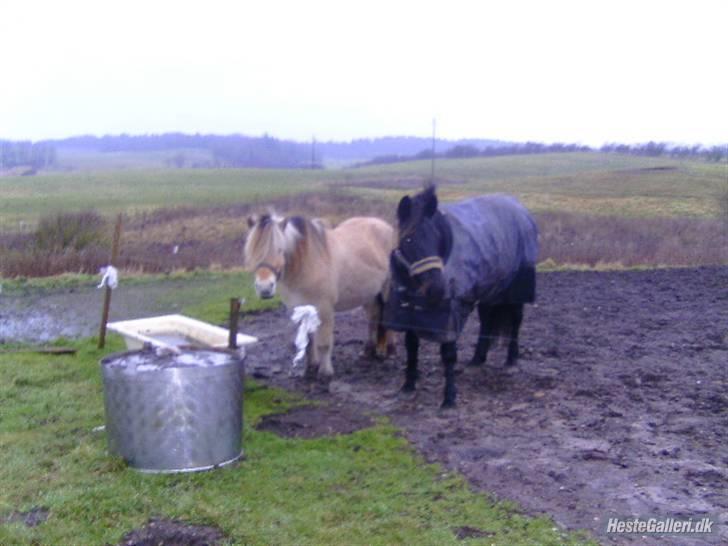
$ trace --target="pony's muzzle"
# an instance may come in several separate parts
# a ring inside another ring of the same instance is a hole
[[[255,284],[255,289],[258,296],[262,299],[269,299],[275,296],[276,284],[275,279],[270,279],[260,280],[256,279]]]
[[[429,271],[421,275],[421,283],[416,293],[425,298],[428,305],[437,305],[445,296],[445,291],[443,279],[439,271]]]

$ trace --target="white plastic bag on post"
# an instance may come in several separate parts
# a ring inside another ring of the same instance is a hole
[[[316,309],[313,305],[295,306],[290,319],[299,326],[295,338],[295,344],[297,352],[293,359],[292,363],[291,374],[296,370],[305,357],[306,349],[309,343],[310,335],[316,332],[321,323]]]
[[[96,288],[102,288],[106,286],[112,290],[116,289],[118,285],[118,270],[110,265],[101,269],[100,272],[103,275],[100,283]]]

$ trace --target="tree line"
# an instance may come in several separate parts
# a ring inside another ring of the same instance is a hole
[[[347,142],[301,142],[279,139],[266,135],[260,136],[165,133],[164,134],[132,135],[79,136],[64,139],[35,142],[0,140],[0,169],[5,170],[23,166],[36,170],[55,166],[59,149],[84,149],[100,153],[119,152],[181,151],[167,161],[169,166],[184,167],[186,160],[181,150],[208,150],[210,159],[191,165],[197,167],[320,168],[324,161],[363,165],[390,163],[433,158],[433,144],[431,139],[419,137],[386,137],[371,139],[358,139]],[[697,158],[719,163],[726,157],[726,146],[685,146],[651,141],[643,144],[608,143],[597,149],[578,144],[529,142],[519,143],[481,139],[448,140],[436,139],[434,149],[435,158],[489,157],[506,155],[595,151],[656,157]]]
[[[502,156],[513,155],[578,152],[593,152],[614,153],[653,157],[697,158],[712,162],[719,162],[728,157],[728,145],[720,146],[704,147],[700,145],[688,146],[678,146],[651,141],[647,143],[630,145],[614,143],[605,144],[598,149],[583,145],[560,143],[547,144],[536,142],[505,144],[481,148],[471,145],[457,145],[438,153],[434,151],[434,157],[447,159]],[[361,166],[402,162],[416,160],[429,159],[433,158],[433,148],[426,148],[413,155],[389,154],[382,155],[356,165]]]
[[[723,158],[727,157],[727,151],[728,145],[705,147],[701,145],[686,146],[680,145],[672,145],[665,143],[651,141],[645,144],[629,145],[614,143],[605,144],[598,150],[607,153],[619,153],[655,157],[666,156],[680,158],[701,158],[711,162],[720,162]]]
[[[100,137],[85,135],[50,142],[61,148],[71,148],[93,150],[100,152],[132,152],[198,149],[210,151],[213,163],[207,166],[230,167],[302,167],[321,166],[324,160],[346,163],[368,159],[380,155],[393,153],[407,155],[414,154],[431,143],[430,138],[397,136],[355,139],[347,142],[317,141],[304,142],[278,139],[265,134],[261,136],[167,133],[143,135],[108,135]],[[498,146],[506,143],[501,141],[484,139],[464,139],[455,141],[440,139],[436,141],[438,150],[457,146]],[[181,166],[184,162],[184,157],[172,157],[169,166]]]
[[[54,165],[56,161],[56,150],[55,146],[47,142],[14,141],[0,141],[0,169],[11,169],[17,167],[30,167],[35,170],[50,167]]]
[[[242,135],[228,135],[165,133],[163,134],[133,135],[129,134],[97,136],[86,135],[51,141],[56,147],[90,150],[101,153],[120,152],[151,152],[181,150],[207,150],[211,156],[211,161],[197,165],[207,167],[260,167],[295,168],[310,165],[310,144],[306,144],[278,139],[265,134],[259,137],[253,137]],[[183,166],[185,160],[173,157],[169,162],[169,166]]]

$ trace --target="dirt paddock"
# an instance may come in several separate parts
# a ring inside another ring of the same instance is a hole
[[[270,384],[296,390],[330,402],[331,407],[347,407],[339,416],[331,410],[321,416],[340,428],[342,416],[373,412],[388,416],[428,460],[461,472],[476,489],[518,502],[528,514],[548,514],[567,529],[587,529],[602,543],[717,544],[728,540],[728,267],[622,272],[558,272],[538,275],[538,303],[527,308],[521,332],[521,359],[517,367],[504,369],[505,348],[493,350],[484,368],[466,368],[458,363],[458,409],[441,413],[439,409],[444,383],[437,345],[424,342],[420,354],[420,378],[416,397],[404,399],[397,395],[403,379],[404,348],[399,340],[398,357],[380,363],[361,359],[365,327],[363,312],[337,314],[334,365],[336,376],[327,393],[288,375],[294,329],[284,310],[248,317],[240,328],[262,339],[248,352],[248,373]],[[703,516],[719,517],[718,533],[704,538],[623,536],[604,534],[608,517]],[[477,331],[477,317],[472,317],[459,344],[459,363],[470,358]],[[283,427],[293,429],[310,426],[291,419]]]

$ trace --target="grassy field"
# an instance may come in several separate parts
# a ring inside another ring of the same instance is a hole
[[[149,273],[200,268],[232,268],[241,266],[241,245],[246,231],[245,216],[274,206],[280,213],[322,216],[335,223],[354,215],[376,215],[393,222],[397,199],[420,188],[431,172],[428,160],[407,163],[335,170],[133,169],[110,172],[81,172],[0,179],[0,277],[43,276],[67,272],[93,272],[107,260],[110,226],[95,239],[101,243],[85,250],[51,252],[34,244],[31,236],[39,221],[60,213],[94,210],[109,219],[116,212],[126,213],[122,267]],[[448,160],[439,160],[436,172],[439,195],[444,202],[484,193],[505,192],[517,195],[535,214],[541,230],[541,260],[559,267],[575,265],[593,267],[674,266],[728,264],[728,166],[724,164],[595,153],[569,153]]]
[[[535,211],[575,211],[606,215],[715,217],[720,211],[718,200],[728,185],[726,165],[701,162],[592,153],[571,153],[450,160],[439,160],[435,169],[443,198],[450,200],[479,193],[504,192],[515,194]],[[98,172],[74,172],[59,174],[43,174],[33,177],[0,177],[0,230],[16,230],[20,224],[34,225],[40,217],[58,211],[93,209],[107,215],[117,212],[131,213],[175,206],[203,206],[250,202],[310,190],[323,190],[333,185],[345,187],[361,195],[375,195],[393,202],[405,192],[430,176],[430,164],[427,160],[355,169],[313,171],[301,170],[221,169],[141,169]]]
[[[71,212],[92,209],[108,217],[119,212],[131,214],[163,208],[185,206],[195,207],[255,201],[282,195],[323,188],[325,182],[331,180],[333,173],[325,171],[302,171],[250,169],[246,170],[224,169],[164,169],[148,170],[141,169],[100,172],[81,172],[58,174],[43,174],[33,177],[0,177],[0,231],[14,231],[22,224],[32,228],[41,217],[59,212]]]
[[[569,153],[452,160],[444,160],[437,163],[435,176],[442,181],[440,194],[446,199],[452,200],[479,193],[506,192],[518,196],[533,211],[563,211],[605,215],[644,216],[687,216],[707,218],[716,216],[720,210],[718,200],[728,188],[728,171],[726,165],[664,158],[652,158],[594,153]],[[353,175],[348,172],[349,182],[355,184],[362,179],[382,182],[412,178],[422,174],[427,161],[361,169]],[[399,195],[401,191],[390,192]]]
[[[31,353],[0,354],[0,485],[0,544],[116,544],[127,531],[144,525],[152,517],[177,518],[191,524],[218,526],[233,544],[458,544],[457,529],[465,527],[483,530],[483,538],[471,540],[470,544],[583,544],[583,536],[562,533],[547,518],[525,518],[510,504],[492,502],[482,495],[473,493],[461,477],[424,462],[390,424],[382,421],[370,428],[345,436],[305,440],[285,439],[254,429],[260,417],[303,403],[295,396],[248,382],[245,389],[244,462],[215,472],[183,475],[142,475],[126,467],[122,460],[107,455],[105,435],[91,430],[104,422],[103,396],[98,361],[107,352],[121,349],[120,339],[112,337],[106,352],[97,351],[94,339],[73,343],[79,352],[74,356],[50,357]],[[31,528],[12,516],[35,509],[48,510],[48,521]]]

